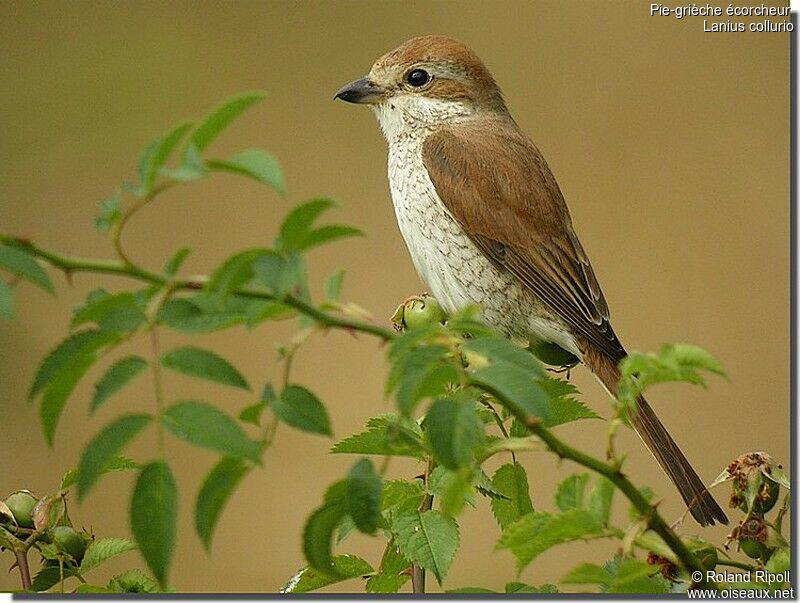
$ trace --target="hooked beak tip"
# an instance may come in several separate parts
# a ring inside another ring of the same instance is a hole
[[[384,93],[384,89],[370,81],[368,78],[362,78],[349,83],[340,89],[334,96],[334,100],[338,99],[346,102],[360,104],[373,104],[381,99]]]

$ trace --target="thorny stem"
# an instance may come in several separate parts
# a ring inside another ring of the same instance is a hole
[[[16,546],[14,551],[17,565],[20,575],[22,586],[24,590],[30,590],[32,585],[27,556],[27,547],[21,548],[16,548]]]
[[[650,527],[661,537],[688,570],[704,573],[697,560],[657,511],[619,469],[569,446],[556,437],[533,416],[506,400],[506,405],[529,430],[543,441],[553,453],[560,457],[569,459],[609,479],[628,499],[645,519]],[[208,279],[205,275],[189,279],[174,280],[165,276],[122,261],[90,259],[68,256],[48,251],[27,240],[0,234],[0,243],[8,244],[19,247],[66,273],[83,272],[113,274],[160,285],[170,284],[174,290],[201,290]],[[289,306],[310,317],[323,327],[366,333],[385,341],[391,341],[398,336],[393,330],[345,316],[332,315],[292,295],[277,296],[269,292],[241,287],[234,293],[242,297],[275,301]],[[424,592],[424,573],[420,567],[417,572],[411,574],[415,592]],[[715,587],[704,580],[700,583],[708,588]],[[432,498],[426,497],[425,503],[432,506]],[[497,398],[503,399],[499,392],[493,392]]]
[[[412,590],[414,594],[425,594],[425,569],[416,564],[412,564],[411,568]],[[425,512],[431,510],[433,503],[433,495],[428,492],[424,496],[419,508],[419,512]],[[435,461],[429,460],[423,479],[427,487],[429,479],[431,473],[435,467]]]
[[[172,284],[173,290],[201,290],[208,280],[208,276],[198,276],[191,279],[181,279],[173,280],[165,276],[122,261],[74,257],[48,251],[28,240],[0,234],[0,242],[21,248],[68,274],[83,272],[119,275],[158,285]],[[292,295],[276,295],[267,291],[245,288],[240,288],[233,293],[238,296],[253,299],[260,299],[278,302],[293,308],[315,320],[320,325],[327,328],[338,328],[372,335],[384,341],[389,341],[397,337],[393,330],[370,323],[345,316],[330,314]]]

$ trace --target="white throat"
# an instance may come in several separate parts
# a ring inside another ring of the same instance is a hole
[[[460,121],[473,114],[472,108],[465,103],[427,97],[414,94],[395,96],[383,103],[372,107],[385,137],[390,143],[404,137],[423,135],[438,125]]]

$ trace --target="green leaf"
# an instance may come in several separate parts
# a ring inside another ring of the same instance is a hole
[[[383,482],[380,476],[375,472],[371,462],[365,458],[361,458],[351,469],[348,475],[347,486],[346,507],[356,526],[360,531],[369,534],[374,534],[381,521],[381,501]]]
[[[136,329],[145,322],[146,317],[143,311],[138,305],[134,294],[126,292],[114,295],[102,295],[92,301],[88,301],[86,305],[76,311],[70,325],[73,329],[88,322],[95,322],[102,331],[130,332]]]
[[[475,489],[472,482],[476,474],[471,467],[463,467],[455,472],[440,466],[435,468],[430,477],[428,487],[438,500],[443,514],[449,517],[455,517],[460,514],[466,504],[475,507]]]
[[[515,414],[520,412],[533,419],[539,419],[546,423],[552,419],[552,407],[548,395],[538,382],[534,381],[529,372],[511,364],[495,364],[476,370],[470,375],[471,381],[496,396],[500,402]]]
[[[670,584],[661,574],[658,566],[651,565],[642,560],[628,557],[617,557],[603,568],[592,564],[583,564],[574,569],[563,578],[561,582],[579,584],[600,584],[602,592],[611,593],[664,594],[671,592]]]
[[[133,542],[124,538],[103,538],[92,542],[87,548],[83,559],[80,565],[80,572],[84,573],[104,563],[111,558],[132,550],[137,548]]]
[[[52,446],[57,425],[67,400],[79,381],[88,370],[96,359],[94,355],[79,355],[50,381],[47,388],[44,392],[40,408],[40,420],[46,440],[50,446]]]
[[[603,525],[608,525],[612,501],[615,490],[614,484],[604,477],[598,475],[590,492],[586,506],[587,510]]]
[[[327,280],[324,287],[326,299],[334,302],[339,300],[343,281],[345,274],[345,270],[341,269],[331,275]]]
[[[137,470],[141,469],[141,465],[125,457],[119,456],[115,456],[105,465],[101,471],[102,474],[128,470]],[[79,471],[77,467],[67,471],[62,478],[60,486],[60,490],[65,490],[77,483]]]
[[[546,427],[551,427],[582,419],[590,419],[601,417],[574,396],[578,392],[576,387],[571,382],[561,379],[545,377],[538,382],[550,398],[551,416],[545,423]]]
[[[30,590],[34,592],[42,592],[50,589],[61,581],[62,571],[56,563],[55,565],[45,565],[33,578]],[[74,569],[68,565],[64,565],[63,570],[63,576],[65,580],[70,577],[75,575]]]
[[[582,474],[575,474],[568,477],[559,484],[555,496],[555,501],[558,508],[563,511],[575,508],[583,508],[585,489],[589,479],[589,474],[584,473]]]
[[[82,500],[106,468],[111,460],[115,458],[125,445],[133,439],[152,419],[151,415],[143,414],[128,414],[117,419],[103,429],[88,443],[83,452],[79,463],[77,480],[78,488],[78,499]]]
[[[210,449],[229,456],[248,459],[258,464],[261,464],[261,445],[257,442],[249,439],[237,422],[211,404],[197,401],[182,401],[167,409],[162,416],[162,423],[165,428],[177,437],[197,446]]]
[[[442,346],[419,347],[410,352],[399,357],[392,368],[387,385],[387,394],[397,388],[396,396],[398,407],[403,415],[410,416],[419,400],[445,394],[449,385],[458,381],[458,374],[455,368],[450,362],[448,349]]]
[[[176,275],[178,271],[190,254],[192,250],[189,248],[185,247],[178,250],[170,259],[164,267],[164,273],[171,276]]]
[[[12,319],[14,315],[14,301],[12,289],[4,280],[0,279],[0,318],[8,320]]]
[[[256,92],[239,95],[228,100],[206,117],[193,133],[190,139],[190,146],[197,151],[201,152],[236,118],[251,106],[265,98],[265,94],[261,92]]]
[[[501,529],[506,528],[526,514],[533,512],[533,506],[530,498],[528,481],[524,467],[518,463],[511,463],[500,466],[492,477],[492,485],[496,490],[504,495],[505,499],[493,497],[490,503],[492,511]]]
[[[211,541],[222,510],[235,489],[239,483],[249,471],[251,467],[238,458],[230,457],[223,457],[214,467],[206,478],[198,494],[195,505],[195,528],[206,549],[210,549]]]
[[[409,570],[411,563],[398,551],[396,546],[388,545],[384,555],[379,570],[367,580],[366,587],[366,591],[370,593],[396,593],[410,578],[410,574]]]
[[[419,508],[425,494],[425,490],[420,480],[407,481],[401,480],[392,480],[384,482],[381,504],[381,508],[391,522],[396,515],[414,511]]]
[[[435,510],[430,510],[425,512],[415,511],[398,515],[392,525],[392,529],[398,549],[409,560],[434,573],[440,585],[453,560],[459,544],[459,535],[457,523],[452,519]]]
[[[311,567],[321,573],[335,576],[336,572],[331,552],[333,535],[339,523],[347,512],[343,501],[329,502],[313,512],[306,522],[303,533],[303,548],[304,554]]]
[[[206,290],[216,293],[219,297],[224,299],[253,278],[253,262],[259,258],[270,253],[268,249],[258,248],[240,252],[225,260],[222,265],[215,270],[206,286]]]
[[[217,312],[205,310],[186,298],[169,299],[158,311],[158,320],[167,326],[179,332],[188,333],[204,333],[229,328],[245,321],[247,317],[238,312],[221,311]]]
[[[388,456],[404,456],[416,458],[423,458],[425,454],[418,425],[414,422],[405,420],[395,415],[383,415],[368,419],[366,431],[352,435],[336,443],[331,449],[331,453],[343,453],[364,454]]]
[[[561,580],[561,582],[573,584],[605,584],[609,579],[609,574],[604,568],[594,564],[588,563],[583,563],[570,571]]]
[[[86,583],[80,583],[76,588],[74,592],[76,594],[85,594],[89,593],[98,594],[105,594],[114,593],[114,591],[108,588]]]
[[[238,388],[250,390],[250,386],[238,370],[226,360],[214,353],[203,349],[191,346],[174,349],[162,356],[161,364],[165,367],[187,375],[205,379]]]
[[[635,401],[636,397],[645,391],[651,385],[664,382],[684,382],[706,386],[700,371],[705,371],[724,376],[725,372],[713,356],[701,348],[686,344],[664,345],[658,355],[633,352],[620,363],[621,377],[619,388],[621,401],[630,408]]]
[[[92,413],[98,408],[111,396],[117,392],[130,382],[147,368],[148,363],[145,359],[139,356],[127,356],[114,363],[106,372],[95,385],[95,393],[93,397],[90,410]]]
[[[533,378],[543,377],[544,373],[541,363],[528,351],[520,347],[510,340],[502,337],[477,337],[466,342],[463,348],[465,355],[472,365],[477,369],[488,364],[504,364],[516,367],[528,374]]]
[[[439,463],[448,469],[456,469],[471,464],[474,459],[474,452],[483,442],[483,426],[476,416],[473,403],[466,400],[444,398],[436,400],[430,408],[426,416],[424,426],[426,439]]]
[[[299,205],[292,210],[285,218],[280,228],[279,235],[276,241],[276,248],[283,252],[302,251],[304,242],[308,236],[312,225],[322,212],[338,204],[332,199],[328,198],[317,198]]]
[[[165,164],[174,149],[191,127],[191,123],[184,123],[177,126],[172,130],[164,135],[159,139],[148,145],[139,163],[139,176],[143,191],[147,194],[151,192],[153,185],[161,167]]]
[[[174,550],[178,515],[178,499],[177,486],[171,470],[166,463],[159,461],[147,465],[139,475],[131,500],[130,515],[131,528],[137,543],[148,566],[162,587],[166,587],[169,570]]]
[[[112,227],[116,223],[120,220],[121,216],[120,205],[122,198],[121,190],[117,189],[112,196],[100,202],[99,204],[101,211],[100,215],[95,218],[95,229],[100,233],[108,232]]]
[[[556,586],[552,584],[544,584],[540,586],[534,586],[519,582],[510,582],[505,585],[505,594],[551,594],[558,593],[558,590]]]
[[[332,574],[319,572],[310,567],[305,567],[292,577],[285,586],[281,589],[280,593],[302,593],[311,592],[326,586],[349,579],[360,577],[374,572],[372,566],[364,560],[354,555],[340,555],[332,558],[334,570]]]
[[[302,242],[301,246],[301,250],[306,251],[312,248],[338,239],[362,236],[364,235],[363,231],[355,227],[347,225],[326,225],[309,232]]]
[[[308,432],[332,436],[330,421],[327,411],[321,401],[311,392],[304,387],[291,385],[285,388],[280,397],[271,401],[269,407],[281,420],[289,425]]]
[[[285,185],[281,168],[279,162],[273,155],[262,150],[253,148],[245,150],[227,159],[212,159],[207,161],[206,165],[209,169],[234,173],[251,178],[271,187],[283,197],[286,192]]]
[[[532,512],[505,528],[498,544],[498,548],[510,549],[516,559],[517,570],[520,571],[539,555],[556,545],[575,540],[596,536],[602,533],[602,527],[592,515],[583,509],[571,509],[559,514]]]
[[[113,577],[108,584],[108,588],[114,592],[121,593],[157,593],[159,590],[157,583],[151,578],[139,570],[129,570]]]
[[[4,269],[30,282],[51,293],[54,293],[54,287],[48,275],[45,271],[32,255],[24,251],[20,248],[0,244],[0,268]]]
[[[78,358],[85,355],[92,355],[98,349],[109,343],[119,339],[116,334],[103,332],[98,330],[87,330],[72,334],[64,340],[46,356],[38,369],[29,393],[29,400],[33,400],[39,392],[45,389],[59,373],[63,371],[70,372],[73,364],[77,363]]]

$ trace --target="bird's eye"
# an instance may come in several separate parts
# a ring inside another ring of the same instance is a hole
[[[426,71],[422,69],[412,69],[406,76],[406,80],[408,84],[414,87],[419,87],[423,86],[428,83],[431,79],[430,74]]]

